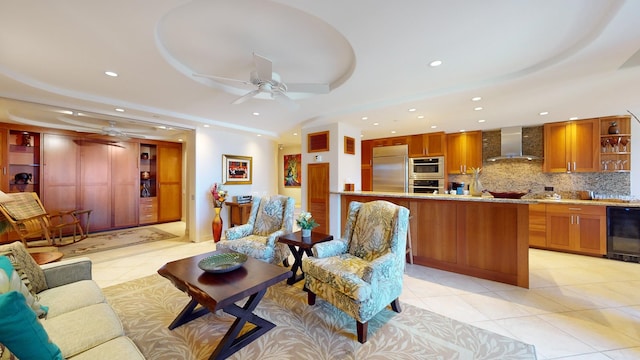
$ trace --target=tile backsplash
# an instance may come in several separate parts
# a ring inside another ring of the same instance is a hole
[[[543,197],[545,185],[554,187],[554,191],[564,198],[577,198],[576,192],[582,190],[592,191],[596,194],[608,196],[630,196],[630,173],[542,173],[542,166],[543,160],[502,160],[489,163],[486,159],[500,154],[500,130],[483,132],[483,168],[480,178],[481,183],[485,189],[493,191],[532,191],[527,197]],[[543,157],[543,126],[523,128],[523,153]],[[472,179],[471,175],[449,175],[449,181],[462,182],[469,184]]]

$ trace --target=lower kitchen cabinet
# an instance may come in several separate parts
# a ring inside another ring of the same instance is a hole
[[[606,255],[606,207],[602,206],[588,205],[584,205],[546,204],[546,248],[554,250],[558,250],[593,255]]]
[[[529,244],[531,247],[542,248],[546,248],[547,245],[546,240],[547,235],[546,230],[546,204],[529,204]]]

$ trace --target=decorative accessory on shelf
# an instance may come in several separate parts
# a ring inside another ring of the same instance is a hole
[[[616,123],[615,121],[610,123],[610,127],[608,129],[608,133],[611,134],[618,134],[619,132],[618,126],[617,125],[617,121]]]
[[[311,230],[319,225],[313,218],[311,213],[302,211],[296,220],[297,225],[302,229],[302,237],[309,237]]]
[[[229,193],[225,190],[221,188],[223,187],[221,186],[216,183],[215,182],[210,191],[212,196],[214,208],[221,208],[225,201],[228,194]]]
[[[473,174],[473,178],[469,186],[469,193],[473,196],[482,196],[484,190],[480,181],[479,177],[481,173],[482,169],[483,168],[475,168],[471,168]]]

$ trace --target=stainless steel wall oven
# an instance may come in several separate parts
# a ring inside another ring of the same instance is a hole
[[[445,180],[444,157],[425,157],[423,158],[411,158],[409,162],[409,192],[412,193],[435,193],[433,192],[443,193],[445,189]]]

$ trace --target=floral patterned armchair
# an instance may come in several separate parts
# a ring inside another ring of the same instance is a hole
[[[225,230],[225,239],[217,243],[217,248],[233,250],[262,261],[274,264],[282,263],[290,256],[290,251],[287,245],[277,242],[278,237],[292,232],[294,216],[295,200],[290,197],[278,195],[264,198],[254,197],[248,223]]]
[[[367,203],[351,202],[343,238],[317,244],[313,248],[314,256],[303,259],[302,268],[305,274],[305,286],[308,290],[308,304],[314,306],[316,294],[346,313],[355,318],[357,327],[357,335],[359,343],[365,343],[367,339],[368,321],[389,304],[395,312],[400,312],[399,297],[402,291],[409,212],[405,207],[398,206],[386,201],[373,201]]]

